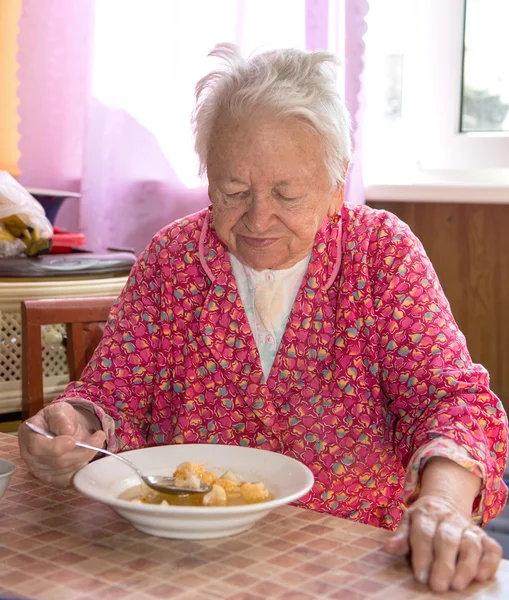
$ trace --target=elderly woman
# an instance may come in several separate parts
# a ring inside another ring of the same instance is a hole
[[[405,225],[389,213],[343,203],[344,180],[350,157],[348,116],[334,81],[335,58],[326,52],[270,51],[243,61],[234,46],[219,45],[212,54],[224,58],[225,66],[199,81],[194,122],[197,155],[208,178],[211,207],[161,229],[131,271],[130,279],[112,310],[103,339],[79,382],[71,383],[63,395],[31,420],[59,435],[51,441],[20,428],[21,453],[36,476],[59,485],[68,484],[75,471],[94,458],[92,452],[74,447],[76,439],[118,451],[159,444],[212,443],[247,445],[289,455],[308,465],[316,477],[315,486],[301,504],[311,509],[397,531],[385,548],[395,554],[410,552],[415,576],[436,590],[463,589],[471,580],[491,577],[499,564],[501,547],[478,527],[500,513],[508,494],[502,479],[506,458],[507,422],[501,403],[489,389],[487,371],[472,362],[431,265],[421,245]]]

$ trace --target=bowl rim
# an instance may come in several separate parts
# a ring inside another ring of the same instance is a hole
[[[236,506],[184,506],[141,503],[115,498],[108,498],[101,494],[95,493],[93,489],[84,493],[80,480],[88,467],[92,467],[95,463],[89,463],[80,469],[73,477],[73,485],[81,494],[92,499],[108,505],[114,508],[146,513],[156,514],[161,517],[165,515],[176,514],[184,516],[191,515],[207,515],[211,516],[238,515],[263,511],[269,511],[280,506],[296,501],[310,491],[314,484],[314,476],[311,470],[304,464],[296,459],[280,453],[275,453],[289,461],[294,461],[302,470],[306,483],[298,491],[288,495],[268,501]],[[239,448],[273,454],[274,452],[266,450],[244,446],[237,446],[226,444],[169,444],[167,445],[155,446],[126,451],[123,455],[144,450],[175,446],[210,446],[234,448]],[[100,461],[116,461],[114,457],[105,457]]]
[[[0,457],[0,477],[2,477],[11,476],[16,470],[16,465],[11,461],[2,457]],[[6,472],[1,470],[1,465],[4,464],[7,468]]]

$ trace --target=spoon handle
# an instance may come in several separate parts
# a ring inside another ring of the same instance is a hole
[[[106,455],[109,455],[123,462],[133,469],[137,473],[139,477],[143,480],[143,475],[135,465],[120,455],[109,451],[105,449],[96,447],[79,441],[75,441],[75,445],[80,447],[102,453]],[[48,439],[54,439],[56,436],[41,428],[25,420],[25,425],[30,429],[36,433]]]
[[[76,445],[84,448],[94,450],[103,454],[111,456],[121,461],[133,469],[137,474],[139,478],[143,481],[145,481],[145,477],[137,467],[130,461],[121,456],[120,454],[114,453],[105,449],[96,447],[80,442],[76,442]]]

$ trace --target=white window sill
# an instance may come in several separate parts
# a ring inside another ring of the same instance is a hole
[[[463,185],[437,184],[410,184],[389,184],[367,185],[365,189],[366,201],[423,202],[446,203],[472,203],[495,204],[509,204],[509,186]]]
[[[509,169],[445,170],[421,170],[399,161],[399,170],[391,173],[365,171],[365,192],[367,201],[398,201],[455,203],[476,203],[509,204]]]

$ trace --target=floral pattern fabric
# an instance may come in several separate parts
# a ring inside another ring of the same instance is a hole
[[[173,223],[159,232],[134,266],[127,285],[112,309],[103,339],[79,381],[70,384],[61,399],[85,403],[94,410],[109,433],[109,446],[118,450],[173,443],[218,443],[246,445],[284,453],[305,463],[315,475],[315,486],[301,502],[307,507],[377,526],[395,528],[405,508],[403,492],[407,470],[410,488],[434,444],[449,439],[468,453],[459,459],[474,472],[482,464],[483,487],[474,507],[483,523],[497,515],[506,503],[507,491],[502,479],[507,453],[507,419],[501,403],[490,390],[487,371],[471,362],[465,343],[422,245],[402,222],[388,212],[344,204],[339,222],[327,219],[316,236],[312,255],[268,378],[265,382],[259,355],[237,288],[226,246],[217,238],[209,210]]]

